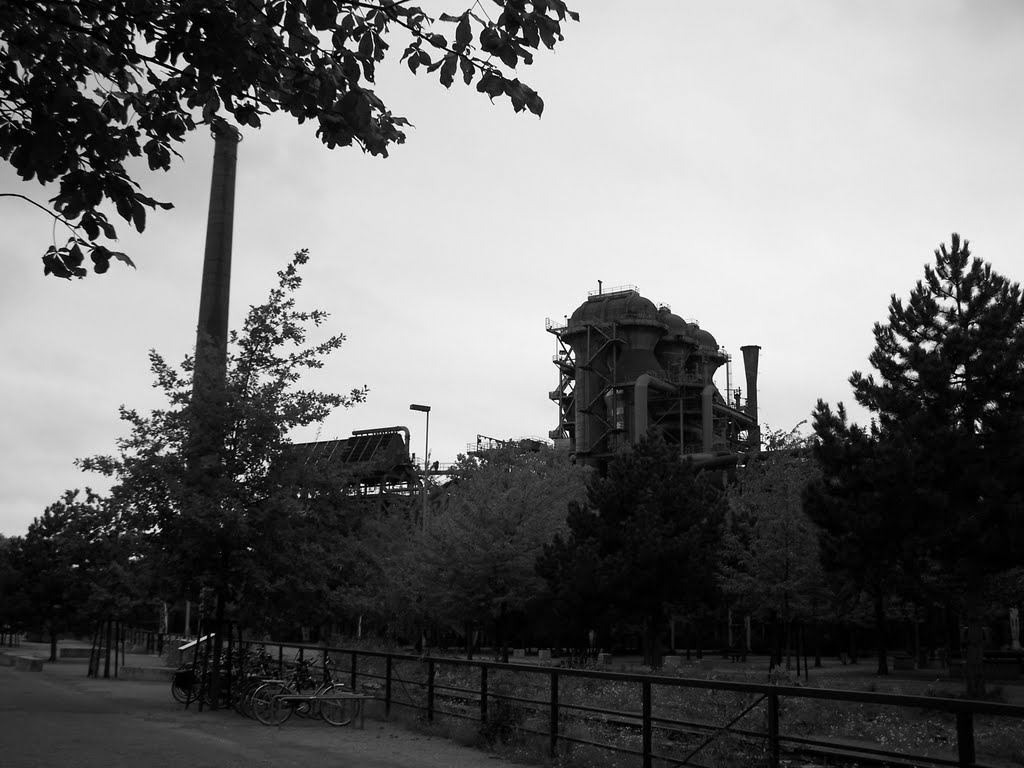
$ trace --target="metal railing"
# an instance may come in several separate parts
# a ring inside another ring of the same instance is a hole
[[[416,711],[430,723],[442,718],[480,722],[481,730],[507,728],[545,740],[551,757],[572,746],[636,755],[644,768],[660,765],[706,765],[698,761],[723,741],[749,758],[748,764],[777,768],[787,759],[802,755],[859,765],[952,766],[980,768],[975,735],[979,722],[991,731],[993,719],[1011,721],[1016,730],[1024,740],[1024,706],[946,698],[627,673],[314,646],[289,646],[329,652],[342,672],[347,657],[351,689],[372,688],[388,717],[396,706]],[[899,748],[888,741],[831,733],[808,722],[830,712],[851,720],[863,719],[867,710],[871,717],[890,717],[888,711],[919,719],[947,748]]]

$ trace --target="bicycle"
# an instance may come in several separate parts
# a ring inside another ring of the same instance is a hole
[[[269,725],[283,723],[294,713],[304,717],[312,714],[311,702],[300,702],[296,707],[289,703],[286,707],[279,697],[290,694],[303,695],[305,691],[313,691],[318,688],[311,671],[315,660],[300,660],[297,655],[287,676],[283,678],[266,680],[254,688],[249,696],[247,708],[259,722]]]
[[[323,681],[311,687],[312,677],[309,672],[315,662],[297,662],[289,678],[282,680],[269,680],[255,689],[251,696],[251,711],[258,721],[267,725],[281,725],[293,715],[317,717],[332,725],[340,726],[350,723],[358,711],[358,696],[353,695],[344,684],[334,679],[334,662],[325,654]]]

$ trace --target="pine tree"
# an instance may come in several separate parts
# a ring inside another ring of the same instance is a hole
[[[969,625],[968,693],[982,695],[981,597],[987,578],[1011,565],[1024,542],[1024,518],[1021,514],[1024,467],[1024,307],[1020,286],[995,272],[989,264],[971,256],[968,242],[953,233],[950,248],[942,245],[905,303],[892,295],[887,323],[874,326],[875,347],[868,359],[878,375],[855,372],[850,379],[857,400],[877,417],[876,438],[892,462],[903,463],[900,473],[892,473],[888,509],[895,509],[892,499],[900,496],[928,518],[918,520],[921,545],[938,562],[961,593]]]
[[[876,423],[869,430],[849,422],[842,403],[834,413],[826,403],[819,401],[814,414],[814,427],[818,440],[815,451],[822,477],[809,485],[804,496],[805,509],[820,531],[823,566],[840,582],[839,603],[852,610],[863,594],[870,599],[874,613],[878,675],[888,674],[888,650],[886,634],[886,604],[903,589],[916,571],[913,564],[926,548],[920,537],[927,522],[917,495],[906,482],[909,469],[913,464],[910,450],[888,434],[885,440]]]

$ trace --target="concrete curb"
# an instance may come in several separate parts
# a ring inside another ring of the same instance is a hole
[[[25,671],[39,672],[43,671],[44,663],[44,659],[38,656],[35,656],[25,653],[0,652],[0,666],[6,666]]]
[[[36,657],[28,656],[14,656],[14,667],[19,670],[37,672],[42,672],[44,664],[43,660]]]

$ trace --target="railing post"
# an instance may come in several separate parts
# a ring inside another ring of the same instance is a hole
[[[972,768],[975,764],[976,756],[974,739],[973,716],[972,711],[957,711],[956,716],[957,746],[958,754],[958,765],[962,768]]]
[[[486,724],[487,720],[488,696],[488,668],[485,666],[481,666],[480,699],[480,716],[482,724]]]
[[[392,657],[389,653],[385,659],[385,718],[390,717],[392,693]]]
[[[557,671],[551,671],[550,696],[550,719],[549,726],[550,734],[549,753],[552,758],[556,756],[557,752],[557,746],[559,722],[559,675]]]
[[[767,695],[767,710],[768,750],[769,764],[770,768],[779,768],[780,760],[779,725],[779,703],[778,694],[774,691],[769,691]]]
[[[651,768],[652,764],[652,725],[651,721],[652,711],[652,696],[651,683],[645,680],[642,684],[642,736],[643,768]]]
[[[350,687],[353,693],[358,692],[356,691],[357,685],[357,651],[351,651],[350,668]]]
[[[428,722],[433,722],[434,716],[434,694],[435,672],[435,663],[433,659],[428,659],[428,666],[427,695],[427,706]]]

